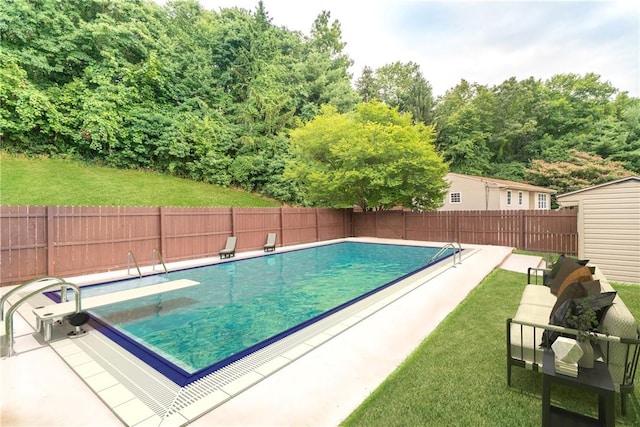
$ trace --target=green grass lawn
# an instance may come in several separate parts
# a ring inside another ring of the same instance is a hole
[[[31,158],[0,153],[0,205],[65,205],[88,206],[166,206],[223,207],[229,206],[244,207],[279,207],[280,203],[262,196],[241,191],[145,171],[116,169],[83,164],[75,161],[46,158]]]
[[[512,388],[506,385],[506,319],[514,315],[526,282],[526,275],[502,270],[495,270],[448,316],[395,372],[388,378],[343,422],[343,426],[540,426],[541,422],[541,374],[520,368],[512,368]],[[594,394],[553,387],[552,404],[597,417],[597,399]],[[616,395],[616,426],[640,426],[640,391],[636,390],[627,400],[627,416],[621,417],[619,395]],[[640,313],[640,286],[613,285],[632,313]]]

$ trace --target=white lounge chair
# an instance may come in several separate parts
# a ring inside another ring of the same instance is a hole
[[[276,241],[276,233],[268,233],[266,244],[264,246],[264,251],[267,252],[271,251],[275,251]]]
[[[236,240],[238,239],[235,237],[228,237],[227,239],[225,248],[219,252],[220,259],[225,258],[230,258],[235,256]]]

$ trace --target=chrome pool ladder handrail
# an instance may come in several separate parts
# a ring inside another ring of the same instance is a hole
[[[428,262],[428,264],[432,263],[433,261],[437,259],[449,249],[453,249],[453,265],[455,268],[456,264],[456,254],[458,254],[458,263],[462,263],[462,257],[461,259],[462,249],[460,242],[451,242],[446,244],[433,256],[431,258]]]
[[[168,273],[168,269],[163,261],[162,256],[160,252],[157,248],[155,248],[152,253],[152,268],[155,272],[156,260],[157,259],[164,268],[165,273]]]
[[[11,295],[18,291],[22,290],[31,285],[39,282],[51,280],[55,280],[55,282],[50,285],[61,285],[61,299],[66,302],[66,287],[62,284],[66,283],[62,278],[54,276],[42,276],[44,277],[37,278],[17,286],[0,297],[0,320],[4,320],[4,307],[5,303]]]
[[[130,262],[132,258],[134,263],[134,264],[137,270],[138,274],[139,277],[143,277],[136,258],[133,252],[130,250],[127,255],[127,274],[130,275]]]
[[[17,308],[30,298],[49,289],[61,286],[64,291],[61,290],[61,298],[64,294],[64,299],[61,299],[61,303],[66,302],[66,288],[71,286],[75,291],[75,307],[76,313],[81,311],[81,292],[79,287],[75,284],[63,281],[62,283],[51,283],[30,292],[14,304],[12,304],[7,312],[6,320],[4,322],[4,333],[0,342],[0,355],[3,357],[9,357],[14,354],[13,347],[13,326],[12,317]],[[23,288],[27,285],[35,282],[38,280],[27,283],[21,286]]]

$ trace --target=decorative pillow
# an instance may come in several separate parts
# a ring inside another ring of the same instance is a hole
[[[553,280],[557,275],[563,263],[568,259],[573,261],[577,263],[582,266],[586,266],[589,260],[579,260],[572,258],[566,257],[566,254],[561,254],[558,258],[555,263],[553,263],[549,272],[545,276],[544,281],[544,285],[549,286]]]
[[[580,298],[586,297],[588,295],[587,291],[580,282],[574,282],[567,284],[563,284],[563,285],[558,292],[558,294],[556,302],[550,313],[550,323],[554,316],[554,314],[565,301]]]
[[[564,301],[556,310],[550,318],[550,324],[559,326],[568,327],[567,320],[567,313],[575,311],[577,306],[584,308],[591,307],[595,312],[597,321],[599,326],[609,307],[611,306],[616,295],[615,291],[591,295],[581,298],[573,299]],[[550,348],[553,343],[561,334],[555,331],[545,330],[543,333],[541,347]]]
[[[553,295],[558,295],[558,292],[563,283],[568,283],[584,281],[588,281],[592,279],[591,272],[588,267],[583,267],[572,259],[566,258],[560,267],[556,275],[551,283],[551,288],[550,290]],[[570,274],[581,268],[585,269],[573,276],[569,277]]]
[[[591,280],[589,281],[585,281],[581,282],[581,284],[587,291],[587,295],[591,295],[600,293],[602,291],[600,281],[598,280]]]
[[[593,280],[593,277],[589,267],[584,266],[577,269],[568,274],[564,279],[558,290],[558,295],[563,287],[577,281],[578,282],[588,282]]]
[[[565,255],[561,254],[556,262],[552,265],[551,270],[549,274],[550,278],[555,278],[563,262],[567,259]]]
[[[599,280],[592,280],[592,281],[564,283],[558,293],[557,299],[550,315],[550,321],[555,312],[565,301],[601,293],[601,289]]]

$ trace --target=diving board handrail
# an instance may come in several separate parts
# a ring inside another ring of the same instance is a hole
[[[61,299],[66,300],[66,287],[62,284],[66,283],[62,278],[54,276],[44,276],[39,278],[38,278],[17,286],[0,297],[0,320],[4,320],[4,306],[7,301],[9,297],[18,291],[23,290],[31,285],[35,284],[39,282],[54,280],[56,281],[51,285],[61,285]]]
[[[17,308],[30,298],[44,291],[60,286],[64,287],[66,294],[66,288],[71,286],[75,291],[75,311],[76,313],[81,311],[81,292],[79,287],[72,283],[65,282],[59,283],[48,284],[33,291],[22,297],[19,301],[12,305],[7,312],[7,317],[4,323],[4,333],[0,342],[0,355],[3,357],[9,357],[14,354],[13,347],[13,326],[12,317]],[[66,299],[61,301],[66,302]]]
[[[437,259],[449,249],[453,249],[453,265],[455,268],[456,264],[456,254],[458,254],[458,263],[462,263],[462,257],[461,259],[462,249],[460,242],[449,242],[442,247],[434,256],[432,256],[428,263],[430,263]]]
[[[135,256],[134,253],[130,250],[127,255],[127,274],[130,275],[130,262],[132,258],[134,263],[134,264],[137,270],[139,278],[143,276],[142,275],[139,265]]]
[[[155,272],[156,260],[157,259],[164,268],[165,273],[168,273],[168,269],[163,261],[162,256],[160,252],[157,248],[155,248],[152,253],[152,268]]]

